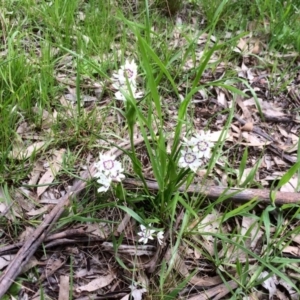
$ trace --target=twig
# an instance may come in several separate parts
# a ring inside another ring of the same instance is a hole
[[[89,236],[88,234],[93,232],[91,231],[87,231],[84,226],[76,229],[69,229],[58,233],[52,234],[46,237],[44,241],[45,247],[45,248],[49,247],[48,244],[54,240],[58,240],[64,238],[70,238],[76,236],[87,236],[88,239],[93,238],[93,236]],[[24,244],[24,242],[19,242],[17,243],[5,246],[0,248],[0,255],[10,254],[13,252],[15,252],[21,248]]]
[[[186,192],[190,194],[200,194],[205,196],[210,199],[215,200],[222,196],[226,197],[226,199],[235,202],[247,202],[253,199],[263,203],[269,204],[271,203],[269,195],[271,191],[267,189],[252,189],[230,188],[223,187],[217,186],[207,186],[199,184],[200,185],[190,185],[187,189],[183,186],[179,187],[178,191]],[[281,192],[277,191],[275,194],[275,204],[279,205],[288,204],[296,204],[300,202],[300,194],[291,192]],[[143,183],[141,181],[134,179],[126,179],[122,182],[125,184],[131,185],[135,187],[143,187]],[[152,181],[146,181],[147,187],[153,190],[159,190],[158,182]]]
[[[96,170],[93,163],[86,171],[81,174],[81,179],[75,181],[71,189],[67,194],[60,198],[58,203],[46,217],[42,223],[39,226],[33,233],[31,237],[27,240],[14,258],[3,273],[0,278],[0,299],[4,296],[7,291],[16,278],[20,273],[24,265],[28,262],[40,245],[45,239],[51,230],[52,227],[55,223],[60,217],[66,207],[70,206],[70,198],[77,195],[85,188],[87,180],[91,178],[95,174]],[[107,153],[112,154],[119,150],[118,148],[114,148]],[[135,140],[135,145],[143,141],[141,138]],[[123,145],[123,149],[130,148],[130,144],[127,143],[127,145]]]

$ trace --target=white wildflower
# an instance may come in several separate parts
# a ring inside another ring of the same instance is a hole
[[[191,139],[186,139],[188,138],[183,137],[183,142],[184,140],[183,145],[189,148],[193,148],[195,146],[194,141],[193,143]]]
[[[123,169],[121,169],[119,170],[115,173],[111,174],[110,177],[112,180],[113,181],[117,182],[121,182],[123,178],[124,180],[125,176],[123,173],[120,172],[123,172]]]
[[[156,238],[157,236],[157,240],[160,245],[164,244],[163,243],[164,236],[164,232],[163,231],[159,231],[161,232],[158,232]]]
[[[211,137],[209,132],[205,133],[204,131],[199,131],[201,132],[195,135],[189,140],[185,138],[183,138],[184,142],[185,145],[190,148],[193,152],[198,153],[200,158],[209,159],[211,155],[211,148],[213,147],[213,143],[211,141]]]
[[[98,192],[99,193],[106,192],[109,188],[109,186],[105,185],[100,186],[97,190]]]
[[[204,162],[197,152],[195,152],[188,148],[187,150],[181,150],[181,156],[178,162],[179,167],[184,168],[189,168],[194,172],[196,172],[200,166],[201,167],[204,163]]]
[[[117,73],[113,74],[113,75],[118,81],[120,85],[125,85],[127,82],[127,80],[129,84],[134,86],[136,85],[137,71],[137,66],[134,60],[133,60],[130,62],[127,58],[123,66],[121,66]]]
[[[151,230],[147,228],[143,225],[140,225],[141,230],[142,231],[137,234],[142,237],[139,240],[139,242],[144,242],[142,243],[147,244],[148,240],[149,239],[153,240],[154,238],[152,236],[155,231],[156,230]],[[151,227],[151,224],[148,225]]]
[[[122,101],[126,101],[126,97],[129,96],[128,97],[132,96],[133,98],[138,99],[143,97],[143,93],[141,92],[137,92],[137,85],[136,81],[137,75],[137,66],[134,60],[130,61],[126,58],[125,65],[121,66],[117,73],[114,73],[112,78],[113,82],[112,86],[117,90],[114,95],[116,99]]]
[[[112,181],[112,178],[108,176],[101,172],[98,172],[93,176],[97,178],[97,184],[98,182],[101,186],[102,187],[98,188],[98,192],[106,192],[109,188]]]
[[[108,182],[110,177],[109,177],[101,171],[97,171],[94,175],[95,178],[97,178],[97,182],[102,183],[100,184],[107,182]]]
[[[191,143],[193,143],[193,151],[198,153],[200,157],[207,158],[207,159],[210,158],[211,154],[211,149],[213,145],[209,140],[202,136],[198,135],[195,135],[197,136],[191,138]]]
[[[129,96],[130,98],[131,94],[134,99],[138,99],[143,97],[143,93],[141,92],[136,92],[136,91],[132,89],[131,92],[131,93],[126,89],[121,89],[121,91],[117,91],[115,94],[115,98],[118,100],[123,101],[127,101],[126,96]]]
[[[121,163],[115,160],[115,156],[108,155],[104,154],[100,154],[100,160],[94,164],[97,169],[97,171],[103,173],[107,175],[111,175],[118,174],[118,172],[123,172],[123,167],[122,169]]]
[[[104,154],[100,154],[100,160],[97,162],[95,162],[95,166],[97,170],[94,176],[97,180],[97,181],[101,186],[98,190],[98,192],[104,192],[108,190],[110,186],[112,181],[120,182],[121,180],[125,178],[125,175],[123,174],[124,170],[122,167],[121,163],[115,160],[115,156],[108,155]]]
[[[138,288],[136,283],[133,283],[133,284],[128,287],[131,289],[131,295],[134,299],[135,300],[142,300],[142,294],[148,291],[144,288]]]

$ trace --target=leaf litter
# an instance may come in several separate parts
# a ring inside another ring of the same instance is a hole
[[[244,182],[259,159],[263,160],[254,176],[258,186],[268,188],[292,165],[281,154],[288,154],[297,161],[296,154],[298,149],[299,121],[296,104],[300,102],[298,84],[299,78],[286,77],[286,93],[271,91],[271,85],[282,79],[280,74],[269,74],[268,68],[260,70],[257,57],[266,64],[272,65],[274,57],[287,59],[295,57],[294,52],[287,55],[266,52],[261,41],[249,35],[239,39],[232,49],[240,58],[240,62],[236,65],[232,62],[224,64],[220,51],[215,51],[208,61],[211,68],[205,70],[200,83],[223,79],[226,70],[234,70],[243,81],[234,84],[248,96],[235,99],[230,91],[212,86],[206,86],[194,95],[192,102],[195,129],[200,130],[210,125],[214,141],[218,141],[224,127],[227,116],[221,114],[222,110],[233,107],[238,118],[245,121],[243,125],[237,118],[232,122],[224,140],[224,151],[236,150],[236,156],[241,157],[245,145],[249,150],[249,159],[242,175],[221,167],[214,174],[219,183],[230,187],[229,180],[237,184],[236,177],[242,176],[240,182]],[[77,227],[74,233],[58,239],[56,244],[46,240],[44,246],[48,253],[44,257],[41,250],[37,256],[38,266],[39,280],[46,293],[55,298],[70,283],[68,261],[72,260],[74,264],[74,298],[95,297],[99,299],[130,299],[130,295],[137,299],[142,299],[144,293],[150,293],[149,284],[132,284],[131,277],[138,281],[143,276],[151,280],[153,274],[141,275],[145,266],[159,248],[158,244],[145,245],[137,245],[136,222],[118,209],[105,209],[97,217],[104,221],[100,223],[89,223],[80,237]],[[199,216],[192,224],[196,225],[195,236],[185,240],[174,254],[172,248],[168,246],[163,257],[174,273],[187,280],[190,288],[179,296],[189,299],[226,299],[230,290],[239,287],[235,281],[229,279],[226,285],[216,271],[216,266],[208,259],[202,249],[213,256],[217,253],[218,257],[225,258],[222,267],[230,274],[237,276],[229,265],[238,262],[252,261],[248,254],[228,243],[221,249],[223,241],[210,234],[232,233],[233,224],[219,221],[224,217],[224,212],[215,210],[206,216]],[[10,158],[22,161],[30,158],[34,153],[36,157],[30,177],[23,183],[28,185],[29,194],[24,193],[24,197],[31,200],[32,206],[25,209],[27,221],[34,221],[37,216],[47,213],[55,201],[65,194],[69,184],[50,188],[56,176],[66,179],[60,172],[66,149],[48,150],[51,127],[60,116],[60,112],[43,110],[41,123],[42,133],[26,122],[21,123],[17,131],[18,135],[13,142]],[[65,93],[61,95],[60,102],[65,110],[65,116],[74,116],[77,102],[81,101],[80,105],[86,114],[91,105],[102,108],[111,101],[109,94],[103,90],[112,88],[105,81],[101,82],[87,75],[83,77],[79,87],[83,91],[79,100],[76,95],[76,74],[74,66],[74,59],[70,54],[57,64],[55,77],[58,83],[65,88]],[[183,49],[190,46],[189,41],[193,40],[196,46],[195,57],[187,57],[181,70],[192,78],[195,66],[203,59],[205,47],[212,48],[218,41],[214,35],[201,34],[192,26],[185,28],[180,21],[176,26],[169,42],[170,49]],[[265,227],[259,223],[256,217],[251,215],[233,219],[240,228],[239,239],[244,239],[245,246],[263,256],[266,246],[262,240],[265,234]],[[279,299],[296,299],[294,288],[274,274],[264,271],[256,278],[262,281],[261,286],[268,291],[268,299],[275,296]],[[172,118],[177,118],[177,106],[171,98],[166,96],[163,103],[167,107],[166,114],[170,116],[166,126],[169,136],[168,143],[172,144]],[[103,133],[109,137],[116,124],[122,124],[123,120],[110,108]],[[1,214],[9,221],[23,217],[12,204],[1,201]],[[290,239],[294,244],[277,249],[283,255],[287,253],[294,257],[298,257],[299,235],[296,231]],[[280,188],[281,191],[298,192],[298,178],[294,176]],[[240,160],[229,154],[229,165],[232,170],[238,170]],[[119,238],[123,233],[126,239],[116,248],[110,237]],[[11,258],[11,253],[0,256],[2,269]],[[15,243],[7,233],[0,241],[5,245]],[[178,88],[183,97],[188,85],[184,82],[178,82]],[[293,283],[297,280],[292,267],[286,271]],[[277,155],[267,150],[272,145],[281,150]],[[193,286],[199,286],[206,291],[191,293]],[[129,139],[125,132],[118,130],[119,137],[124,140]],[[137,266],[141,272],[130,272],[129,268]],[[23,235],[25,239],[30,227],[24,227]],[[224,38],[224,43],[232,37],[230,32]],[[145,160],[144,170],[149,169],[149,161]],[[36,44],[29,40],[24,40],[24,45]],[[24,283],[37,292],[36,286],[32,286],[28,283]],[[117,139],[112,138],[108,143],[116,143]],[[102,120],[100,109],[96,116]],[[152,172],[147,172],[148,177],[153,177]],[[255,131],[254,126],[258,127],[261,131]],[[271,231],[277,229],[271,224]],[[141,146],[140,155],[145,151]],[[260,295],[257,299],[267,299]],[[234,237],[232,241],[237,242],[238,238]],[[255,90],[256,98],[251,94]],[[40,196],[45,196],[40,202]],[[209,123],[208,119],[216,122]],[[255,274],[253,268],[250,273]],[[122,229],[118,228],[122,223]]]

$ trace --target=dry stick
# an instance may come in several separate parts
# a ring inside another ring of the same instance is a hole
[[[71,197],[79,193],[85,186],[86,182],[81,181],[77,180],[74,185],[71,191],[70,191],[64,196],[59,199],[59,202],[47,216],[43,222],[40,225],[34,232],[32,236],[26,241],[13,260],[8,266],[1,276],[0,279],[0,299],[2,298],[16,278],[20,273],[24,265],[28,262],[35,252],[39,246],[44,240],[54,224],[58,219],[64,210],[64,208],[68,206],[70,202],[70,197]],[[94,172],[94,166],[92,165],[90,169],[83,174],[83,178],[85,179],[89,178],[89,171]]]
[[[81,228],[73,229],[69,229],[58,233],[52,234],[46,237],[44,241],[45,245],[45,248],[47,248],[47,242],[51,242],[51,241],[60,239],[65,238],[70,238],[76,236],[90,236],[87,234],[92,233],[92,231],[88,231],[83,227],[79,227]],[[5,246],[0,248],[0,255],[10,254],[15,251],[19,249],[23,246],[25,242],[19,242],[17,243]]]
[[[225,196],[227,200],[230,200],[236,202],[247,202],[253,199],[263,203],[269,204],[271,203],[269,195],[270,195],[270,190],[266,189],[252,189],[230,188],[223,187],[217,186],[207,186],[199,184],[200,185],[190,185],[187,189],[183,186],[179,187],[178,191],[186,192],[190,194],[202,194],[210,199],[215,200],[221,196]],[[275,194],[275,204],[279,205],[288,204],[295,204],[299,203],[300,199],[300,194],[291,192],[281,192],[277,191]],[[139,180],[133,179],[125,179],[122,183],[132,185],[135,187],[143,187],[143,183]],[[154,190],[159,190],[158,182],[152,181],[146,181],[148,188]]]
[[[23,267],[30,259],[34,254],[37,249],[47,236],[55,222],[58,220],[64,210],[70,203],[70,198],[79,194],[79,192],[85,188],[86,184],[86,180],[92,177],[95,173],[95,168],[93,163],[86,172],[84,172],[81,176],[82,179],[76,180],[71,190],[67,194],[60,198],[58,203],[47,216],[44,220],[34,232],[32,236],[27,240],[14,258],[12,262],[8,265],[6,269],[3,273],[0,278],[0,299],[2,298],[16,278],[20,273]],[[116,156],[120,155],[121,153],[118,148],[116,148],[107,153],[111,154],[117,152]],[[142,142],[144,138],[138,138],[134,142],[134,146]],[[119,146],[124,148],[123,149],[130,148],[130,144],[123,144]]]

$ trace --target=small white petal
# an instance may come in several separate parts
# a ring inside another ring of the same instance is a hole
[[[106,192],[109,188],[109,186],[103,186],[99,187],[97,191],[100,193],[102,192]]]
[[[157,233],[157,239],[159,244],[162,245],[163,243],[164,236],[164,232],[162,231],[161,231]]]
[[[145,231],[147,228],[143,225],[141,223],[140,227],[142,231]]]
[[[148,240],[147,238],[143,237],[141,238],[140,238],[138,242],[142,243],[147,244]]]

